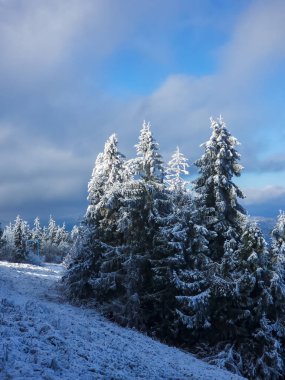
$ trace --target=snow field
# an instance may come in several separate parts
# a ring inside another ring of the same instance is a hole
[[[0,379],[11,380],[34,379],[52,380],[61,379],[67,380],[128,379],[170,379],[233,380],[241,378],[228,372],[206,364],[190,354],[162,344],[134,330],[122,328],[105,319],[96,310],[73,306],[67,303],[61,295],[57,283],[61,276],[62,269],[60,265],[52,264],[39,267],[27,264],[17,264],[5,262],[0,262]]]

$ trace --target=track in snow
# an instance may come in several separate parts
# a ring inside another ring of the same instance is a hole
[[[241,378],[228,372],[209,365],[180,350],[162,344],[133,330],[120,327],[107,320],[93,309],[76,307],[69,304],[63,299],[56,285],[61,276],[62,266],[54,264],[41,267],[27,264],[17,264],[0,261],[0,379],[25,380],[39,379],[47,380],[64,379],[69,380],[126,379],[146,379],[150,380],[169,379],[233,380]]]

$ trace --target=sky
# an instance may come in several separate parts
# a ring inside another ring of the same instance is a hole
[[[30,221],[37,215],[45,222],[51,213],[55,218],[69,222],[80,220],[87,207],[87,186],[97,154],[101,151],[107,138],[114,132],[118,135],[120,151],[129,158],[135,155],[134,145],[137,141],[143,120],[151,122],[153,134],[160,145],[161,153],[167,163],[177,145],[189,159],[191,174],[195,177],[195,169],[192,164],[204,151],[199,145],[209,139],[211,133],[209,118],[222,115],[229,130],[240,142],[241,163],[244,167],[243,175],[235,181],[247,195],[244,204],[251,216],[275,217],[281,209],[285,209],[285,95],[285,0],[73,0],[0,0],[0,219],[4,224],[15,219],[17,214]]]

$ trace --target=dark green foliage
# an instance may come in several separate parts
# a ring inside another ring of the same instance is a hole
[[[211,255],[214,261],[220,261],[224,253],[224,244],[227,239],[228,229],[231,228],[239,237],[241,234],[245,211],[238,202],[238,198],[244,198],[243,193],[231,179],[235,176],[240,176],[242,167],[238,162],[240,157],[235,148],[239,143],[228,131],[221,117],[217,120],[211,120],[212,135],[209,141],[203,144],[205,151],[201,159],[197,160],[195,164],[199,169],[199,176],[194,182],[194,190],[199,195],[198,204],[199,209],[204,213],[203,218],[203,222],[210,231],[216,232],[215,238],[210,241],[210,247]]]
[[[14,227],[13,231],[14,235],[14,243],[15,249],[14,260],[17,262],[22,262],[26,261],[27,252],[26,249],[26,242],[28,239],[28,237],[26,233],[26,227],[25,222],[19,217],[21,216],[17,216]]]
[[[114,135],[108,140],[103,153],[98,155],[89,186],[89,205],[63,280],[68,297],[73,300],[90,299],[95,301],[108,317],[126,326],[133,326],[165,341],[177,344],[195,352],[210,362],[252,379],[281,379],[284,371],[284,338],[285,334],[284,239],[285,222],[281,218],[273,233],[274,241],[273,248],[269,251],[259,228],[248,221],[244,210],[237,200],[244,196],[233,181],[233,176],[239,176],[242,168],[238,163],[239,155],[235,148],[238,142],[228,131],[221,118],[211,122],[213,131],[210,139],[205,145],[205,154],[195,163],[199,168],[199,176],[195,182],[193,192],[188,191],[180,174],[187,173],[187,161],[178,149],[168,169],[168,187],[164,184],[162,160],[158,152],[158,145],[152,137],[149,124],[144,123],[137,148],[138,157],[126,163],[117,148],[117,140]]]

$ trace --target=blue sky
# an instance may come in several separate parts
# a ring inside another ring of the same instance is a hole
[[[86,190],[96,156],[102,149],[105,141],[111,133],[117,132],[121,151],[129,158],[135,154],[134,148],[143,120],[151,120],[154,135],[160,144],[162,154],[166,162],[178,144],[191,163],[203,153],[200,144],[210,137],[209,118],[222,114],[229,129],[241,142],[242,163],[245,168],[242,177],[236,181],[246,194],[245,205],[251,215],[275,216],[279,209],[285,209],[285,103],[285,26],[284,22],[285,4],[284,0],[144,0],[0,0],[0,198],[0,218],[4,223],[15,218],[18,213],[30,220],[38,214],[45,221],[52,213],[56,218],[69,221],[80,218],[86,207]]]

